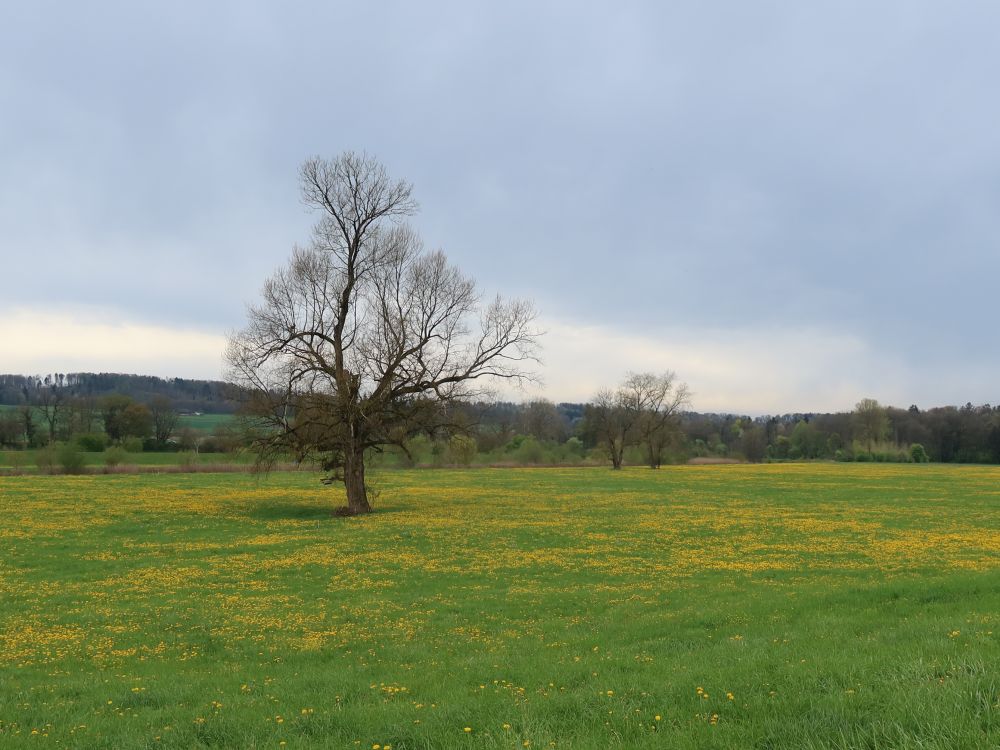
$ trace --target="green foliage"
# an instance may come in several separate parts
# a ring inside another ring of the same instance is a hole
[[[134,453],[142,452],[143,448],[143,441],[141,437],[129,437],[122,441],[122,445],[127,452]]]
[[[450,438],[448,445],[448,450],[452,461],[457,464],[463,466],[470,466],[478,451],[475,439],[466,435],[455,435]]]
[[[35,451],[35,463],[39,470],[46,473],[52,473],[56,467],[57,461],[56,449],[54,444],[50,444]]]
[[[100,452],[104,451],[107,445],[107,438],[105,434],[101,433],[86,433],[76,436],[75,440],[80,449],[87,452]]]
[[[909,454],[913,463],[925,463],[929,462],[929,457],[923,445],[915,443],[910,446]]]
[[[112,468],[117,466],[125,462],[127,455],[126,451],[121,446],[112,446],[105,451],[104,456],[104,462],[107,467]]]
[[[77,444],[73,442],[65,442],[57,446],[56,453],[58,463],[64,474],[78,474],[84,471],[85,462],[84,457]]]
[[[528,436],[518,436],[523,438],[513,452],[513,456],[518,463],[527,465],[548,463],[545,448],[535,438]]]
[[[568,439],[564,444],[565,451],[567,455],[581,458],[585,455],[586,451],[584,444],[579,438],[574,436]]]

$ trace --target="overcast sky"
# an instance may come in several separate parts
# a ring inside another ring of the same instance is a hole
[[[241,324],[263,281],[308,234],[313,220],[298,200],[297,167],[308,156],[367,150],[412,184],[422,210],[413,222],[430,248],[441,248],[488,291],[531,297],[546,329],[542,393],[555,400],[584,400],[629,370],[673,369],[693,390],[693,409],[756,413],[848,409],[863,396],[901,406],[1000,401],[1000,343],[997,294],[1000,273],[999,5],[993,2],[618,2],[597,10],[584,3],[29,2],[0,2],[0,372],[107,370],[218,379],[225,333]]]

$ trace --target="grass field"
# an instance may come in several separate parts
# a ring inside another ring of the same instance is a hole
[[[201,414],[199,415],[185,415],[178,418],[177,430],[188,428],[208,433],[212,432],[221,427],[228,427],[234,425],[236,421],[235,415],[229,414]]]
[[[304,474],[277,474],[259,485],[245,475],[0,477],[0,747],[110,748],[612,748],[996,748],[1000,737],[1000,468],[832,464],[682,467],[649,470],[565,469],[384,472],[376,515],[345,520],[329,516],[340,495]]]

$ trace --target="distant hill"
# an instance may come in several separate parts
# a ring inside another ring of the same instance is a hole
[[[19,404],[34,401],[33,394],[41,388],[56,387],[73,396],[88,396],[97,398],[115,393],[129,396],[141,402],[147,403],[157,396],[165,396],[171,400],[176,410],[183,411],[213,413],[233,413],[237,408],[233,386],[221,381],[176,378],[166,379],[154,376],[114,373],[54,373],[43,375],[0,374],[0,404]]]

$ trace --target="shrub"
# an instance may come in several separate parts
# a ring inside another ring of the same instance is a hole
[[[64,473],[69,474],[78,474],[83,473],[85,463],[83,455],[76,443],[72,442],[67,442],[60,445],[57,450],[57,460]]]
[[[195,452],[183,452],[179,454],[179,464],[182,468],[191,469],[198,463],[198,456]]]
[[[142,452],[177,452],[180,446],[175,442],[169,440],[163,441],[152,438],[145,438],[142,442]]]
[[[54,445],[50,444],[36,451],[35,459],[36,465],[40,471],[51,473],[56,465],[56,454]]]
[[[923,445],[918,443],[915,443],[910,446],[909,454],[911,460],[915,463],[924,463],[929,462],[929,457]]]
[[[124,440],[122,444],[125,450],[130,453],[135,453],[142,452],[143,448],[143,442],[142,438],[136,437],[129,437]]]
[[[7,461],[15,474],[19,474],[25,463],[24,453],[17,451],[13,451],[7,454]]]
[[[104,457],[104,462],[107,467],[114,467],[119,465],[124,462],[127,454],[123,448],[119,446],[113,446],[106,451]]]
[[[581,458],[585,455],[585,448],[583,443],[579,438],[574,436],[569,438],[564,444],[565,449],[567,454]]]
[[[85,433],[76,436],[76,443],[82,451],[89,452],[99,452],[104,451],[107,445],[107,436],[103,433]]]
[[[514,453],[516,460],[521,463],[528,464],[536,464],[543,463],[545,458],[545,452],[543,446],[532,437],[525,437],[520,443]]]
[[[449,441],[448,448],[449,453],[453,462],[463,466],[470,466],[477,453],[477,445],[474,438],[464,435],[453,435]]]

